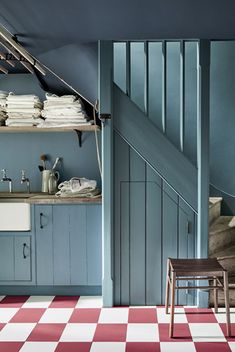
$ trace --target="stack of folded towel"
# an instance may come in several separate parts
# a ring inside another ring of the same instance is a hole
[[[100,191],[97,187],[97,183],[95,180],[91,180],[84,178],[78,178],[74,177],[67,181],[62,182],[58,187],[59,191],[56,194],[56,196],[63,197],[73,197],[92,198],[99,197],[100,195]]]
[[[6,121],[6,125],[11,126],[37,126],[41,120],[40,116],[41,114],[42,104],[39,99],[36,95],[15,95],[12,93],[10,93],[7,98],[7,106],[6,110],[8,118]]]
[[[7,117],[6,110],[6,99],[8,95],[8,92],[2,91],[0,91],[0,126],[1,126],[5,125],[5,121]]]
[[[46,99],[44,102],[44,106],[41,114],[44,117],[45,121],[41,123],[38,127],[68,127],[82,125],[90,125],[92,124],[88,119],[84,110],[83,105],[80,99],[73,95],[64,95],[60,97],[54,94],[46,93]]]

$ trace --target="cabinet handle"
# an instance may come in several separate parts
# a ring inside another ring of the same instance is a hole
[[[25,242],[23,245],[23,258],[26,259],[27,257],[25,251],[25,250],[27,246],[27,245]]]
[[[42,221],[43,213],[40,213],[40,228],[43,229]]]

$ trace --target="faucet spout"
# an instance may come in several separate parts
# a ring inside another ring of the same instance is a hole
[[[12,179],[8,177],[7,177],[6,173],[6,169],[2,169],[2,179],[0,181],[3,182],[8,182],[9,190],[10,193],[12,193]]]

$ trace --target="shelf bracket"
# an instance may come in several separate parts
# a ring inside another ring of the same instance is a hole
[[[76,133],[78,138],[79,143],[79,147],[82,147],[82,131],[78,130],[75,130]]]

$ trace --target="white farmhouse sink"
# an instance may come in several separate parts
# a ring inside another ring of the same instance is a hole
[[[7,202],[0,202],[0,231],[28,231],[31,229],[30,212],[30,204],[17,202],[5,203]]]

